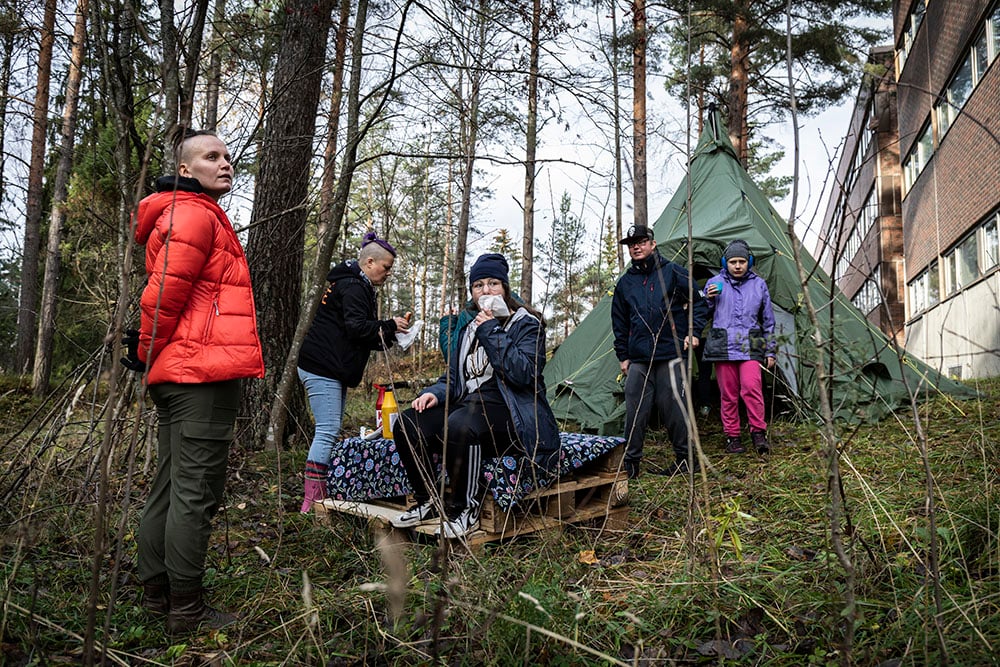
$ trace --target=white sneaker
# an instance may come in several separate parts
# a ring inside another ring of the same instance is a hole
[[[433,501],[429,500],[402,513],[389,521],[393,526],[399,528],[405,528],[415,526],[426,521],[437,518],[439,515]]]
[[[467,507],[454,519],[446,520],[443,524],[435,533],[435,535],[441,535],[443,530],[443,535],[448,539],[456,539],[471,533],[479,528],[479,521],[478,516],[473,509]]]

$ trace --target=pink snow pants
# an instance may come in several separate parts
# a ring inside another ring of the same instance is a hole
[[[747,413],[751,431],[766,431],[767,427],[765,416],[760,362],[753,360],[744,361],[720,361],[714,362],[716,376],[721,396],[721,418],[725,437],[738,437],[741,432],[739,412],[739,401],[742,397]]]

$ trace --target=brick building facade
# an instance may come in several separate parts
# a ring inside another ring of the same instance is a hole
[[[1000,0],[895,0],[893,8],[898,109],[899,154],[902,174],[902,232],[906,290],[906,348],[932,365],[961,378],[1000,374],[1000,282],[997,226],[1000,221],[1000,31]]]
[[[899,343],[903,344],[904,302],[903,250],[900,198],[901,179],[897,122],[896,86],[892,46],[874,48],[870,54],[868,71],[859,90],[820,232],[819,261],[841,290],[867,317],[870,322]]]

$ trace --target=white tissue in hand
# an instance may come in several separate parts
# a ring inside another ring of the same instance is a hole
[[[509,309],[502,295],[484,295],[479,298],[478,303],[480,310],[487,310],[491,311],[495,317],[505,317],[511,314]]]
[[[401,350],[406,350],[412,343],[421,330],[424,322],[423,320],[418,320],[410,326],[408,333],[402,333],[398,332],[395,334],[397,343]]]

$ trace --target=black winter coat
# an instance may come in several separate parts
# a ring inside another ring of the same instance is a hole
[[[355,260],[335,265],[328,275],[329,285],[322,299],[313,322],[302,344],[299,354],[298,367],[307,372],[337,380],[347,387],[356,387],[360,382],[371,351],[389,348],[395,341],[396,326],[394,319],[378,320],[374,288],[363,273]]]
[[[687,269],[663,257],[657,249],[646,259],[638,263],[634,262],[616,284],[612,302],[612,326],[614,337],[614,350],[619,361],[627,360],[644,363],[678,358],[683,351],[683,340],[688,334],[688,301],[689,279]],[[693,330],[698,336],[707,323],[707,304],[695,289],[693,305]]]

